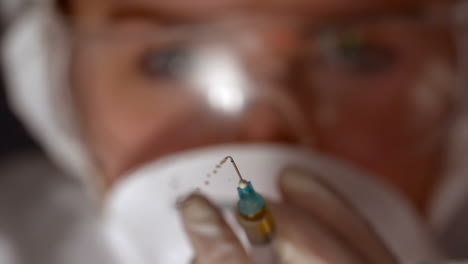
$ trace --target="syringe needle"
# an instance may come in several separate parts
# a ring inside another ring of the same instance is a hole
[[[241,175],[239,170],[237,166],[237,165],[232,157],[233,156],[228,156],[226,157],[222,160],[220,164],[223,164],[229,159],[233,165],[234,169],[235,169],[240,181],[240,185],[241,183],[243,184],[248,182],[241,176],[243,175]]]

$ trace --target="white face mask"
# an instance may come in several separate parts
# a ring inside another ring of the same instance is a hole
[[[238,199],[236,190],[238,179],[235,171],[229,162],[225,164],[214,175],[213,170],[224,157],[230,155],[234,158],[243,177],[252,182],[258,192],[271,200],[281,200],[276,184],[281,170],[289,166],[297,166],[323,177],[340,191],[367,217],[390,247],[396,252],[407,257],[417,251],[419,255],[430,247],[414,214],[405,206],[403,201],[390,190],[379,183],[351,169],[339,166],[328,158],[294,147],[278,145],[226,145],[181,153],[150,163],[128,175],[112,190],[108,198],[104,215],[105,231],[111,247],[120,263],[191,263],[192,251],[188,240],[183,230],[176,205],[178,200],[190,193],[199,190],[225,211],[228,220],[245,245],[246,239],[241,230],[235,223],[234,216],[230,213]],[[398,223],[407,223],[406,228],[393,229],[389,219],[394,219],[399,217]],[[383,211],[376,211],[374,205],[381,203],[388,207]],[[411,238],[406,234],[417,234]]]

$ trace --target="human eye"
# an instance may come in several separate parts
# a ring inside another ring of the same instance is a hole
[[[339,71],[354,74],[373,74],[384,73],[392,68],[395,64],[397,60],[397,50],[392,43],[382,38],[378,38],[367,32],[357,29],[345,29],[337,31],[333,30],[324,31],[319,34],[319,58],[320,66],[330,68]]]
[[[421,67],[420,61],[424,55],[420,50],[420,40],[417,32],[401,25],[373,24],[352,24],[329,27],[316,32],[307,44],[309,50],[304,73],[305,87],[312,87],[313,93],[320,94],[326,94],[327,98],[338,98],[345,101],[356,100],[370,96],[379,96],[385,91],[402,87],[407,87],[412,82],[414,75]]]
[[[151,47],[142,52],[140,60],[141,71],[144,76],[145,77],[151,80],[156,80],[173,81],[181,79],[184,75],[192,59],[192,52],[189,45],[175,44],[173,45],[166,45],[163,47]]]

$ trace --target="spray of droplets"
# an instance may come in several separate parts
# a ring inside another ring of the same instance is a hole
[[[209,186],[211,183],[210,181],[213,175],[216,175],[223,165],[230,159],[233,164],[235,169],[239,176],[241,180],[243,180],[239,172],[237,167],[234,162],[233,158],[231,156],[227,156],[220,161],[211,172],[206,174],[204,184],[205,186]],[[185,200],[185,197],[180,197],[176,202],[176,207],[179,208],[183,205],[183,201]],[[201,187],[198,187],[194,189],[195,194],[196,193],[200,193],[201,191]],[[232,182],[232,178],[230,177],[229,176],[228,181],[228,182]],[[177,183],[173,182],[172,184],[174,185]]]
[[[233,159],[231,156],[227,156],[220,161],[210,173],[207,173],[205,179],[204,184],[205,186],[209,186],[211,182],[210,182],[213,175],[216,175],[223,165],[229,160],[235,164],[233,161]],[[232,178],[228,178],[228,182],[232,182]],[[236,171],[238,171],[237,166],[235,166]],[[200,190],[200,188],[197,188],[197,190]],[[240,177],[240,174],[239,175]]]

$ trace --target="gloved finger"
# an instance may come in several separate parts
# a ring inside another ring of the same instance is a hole
[[[196,258],[195,262],[198,264],[216,264],[223,263],[238,264],[251,263],[250,260],[242,246],[233,232],[224,220],[218,209],[205,198],[203,196],[195,194],[186,199],[180,206],[180,210],[184,226],[194,249]]]
[[[270,203],[270,208],[274,216],[277,228],[277,232],[274,244],[277,254],[282,263],[302,264],[311,263],[326,264],[330,263],[342,264],[340,263],[353,264],[371,264],[358,252],[325,224],[298,208]]]
[[[298,168],[289,168],[284,170],[280,176],[279,185],[285,202],[302,209],[309,214],[325,224],[345,241],[351,245],[371,263],[397,263],[396,259],[384,244],[371,226],[351,204],[331,186],[312,173],[307,172]]]

